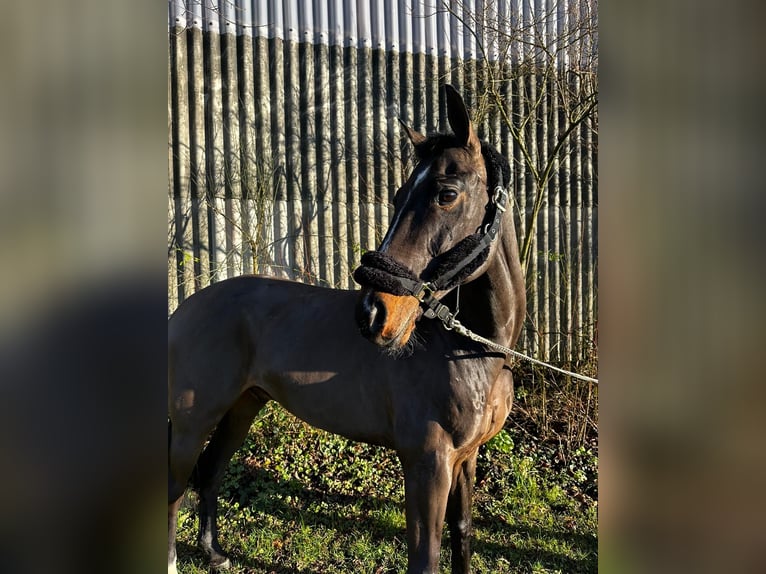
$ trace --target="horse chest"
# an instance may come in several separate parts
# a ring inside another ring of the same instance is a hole
[[[472,449],[485,442],[500,429],[510,409],[512,398],[512,384],[506,378],[506,370],[499,373],[495,370],[478,375],[474,373],[452,375],[451,394],[445,414],[445,428],[449,429],[452,436],[454,446],[458,449]]]

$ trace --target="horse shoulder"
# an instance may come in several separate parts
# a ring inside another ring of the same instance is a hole
[[[490,439],[501,430],[512,405],[513,395],[513,385],[510,371],[506,368],[493,365],[484,376],[478,375],[465,378],[456,377],[453,381],[453,394],[450,406],[450,417],[452,429],[453,444],[458,451],[469,454]]]

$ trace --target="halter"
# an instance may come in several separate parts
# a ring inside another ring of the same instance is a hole
[[[455,247],[433,259],[423,272],[430,280],[421,280],[408,268],[384,253],[373,251],[365,253],[361,259],[361,265],[354,271],[354,278],[359,284],[396,295],[413,295],[425,309],[424,316],[430,319],[438,318],[446,328],[504,354],[533,362],[572,377],[598,385],[598,380],[556,367],[523,354],[477,334],[464,326],[456,319],[457,311],[453,313],[435,297],[435,292],[447,290],[459,285],[486,261],[491,243],[497,238],[503,213],[507,210],[509,196],[502,183],[510,178],[510,167],[507,161],[491,146],[483,141],[482,150],[487,166],[492,169],[488,188],[494,190],[486,207],[487,213],[481,227],[476,233],[461,240]]]
[[[388,255],[377,251],[366,252],[361,259],[361,265],[355,270],[353,278],[361,285],[398,296],[412,295],[425,307],[424,315],[428,318],[439,318],[444,322],[450,317],[450,309],[434,296],[437,292],[451,289],[460,284],[482,265],[488,257],[491,243],[497,238],[509,195],[503,185],[504,175],[510,176],[510,165],[490,144],[482,142],[482,151],[487,167],[491,168],[488,189],[492,189],[484,220],[478,231],[466,237],[449,250],[433,259],[419,277],[411,270]]]

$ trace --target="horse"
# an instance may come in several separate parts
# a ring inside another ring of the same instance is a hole
[[[408,574],[437,573],[445,519],[450,530],[452,574],[470,573],[471,508],[478,449],[502,429],[513,402],[513,380],[507,356],[450,330],[449,309],[459,306],[463,325],[509,348],[517,341],[525,314],[525,289],[512,213],[505,206],[510,171],[507,160],[490,145],[480,140],[460,94],[449,84],[445,88],[448,120],[453,133],[425,135],[402,124],[416,152],[417,164],[405,184],[395,193],[393,218],[378,249],[364,254],[354,276],[362,290],[331,289],[275,278],[243,275],[213,284],[183,301],[168,321],[168,415],[169,449],[168,572],[176,572],[175,540],[178,509],[192,472],[199,488],[199,543],[209,556],[212,569],[232,564],[218,541],[216,521],[218,490],[227,464],[246,437],[251,423],[267,402],[274,400],[306,423],[347,438],[393,449],[401,463],[404,481]]]

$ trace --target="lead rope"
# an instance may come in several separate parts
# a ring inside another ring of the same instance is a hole
[[[409,294],[417,298],[420,303],[425,306],[424,317],[431,319],[436,318],[440,319],[445,328],[508,355],[540,365],[574,378],[598,385],[598,380],[556,367],[494,342],[471,331],[461,324],[456,317],[459,311],[460,299],[460,282],[457,283],[457,294],[456,309],[454,313],[434,296],[436,292],[447,287],[450,282],[482,253],[498,235],[502,215],[510,205],[512,197],[502,185],[502,169],[498,167],[500,174],[490,202],[496,208],[492,220],[482,227],[483,235],[471,252],[456,264],[454,268],[437,276],[429,282],[423,282],[410,270],[378,252],[369,252],[362,256],[362,265],[355,272],[355,280],[364,286],[371,282],[370,277],[360,278],[356,275],[367,266],[375,269],[395,283],[397,290],[392,290],[392,286],[387,281],[382,290],[399,295]],[[380,278],[373,275],[372,279],[377,280],[379,289]]]
[[[451,330],[476,342],[481,343],[495,350],[514,357],[528,361],[580,380],[598,385],[597,379],[559,368],[499,344],[479,335],[465,327],[456,317],[460,309],[460,284],[457,288],[456,310],[453,314],[448,307],[433,297],[434,290],[427,283],[422,291],[416,296],[420,302],[427,305],[425,316],[429,318],[439,318],[446,329]]]
[[[545,367],[577,379],[598,385],[597,379],[562,369],[526,355],[479,335],[467,328],[455,318],[459,310],[459,290],[457,296],[457,309],[453,314],[448,307],[433,296],[434,292],[427,283],[422,291],[417,296],[418,300],[427,307],[424,316],[431,319],[438,318],[446,329],[483,344],[495,350]]]
[[[454,314],[450,313],[444,318],[440,317],[446,329],[451,330],[476,342],[481,343],[493,349],[515,357],[519,359],[523,359],[566,375],[581,380],[598,385],[597,379],[562,369],[533,358],[481,336],[468,329],[457,320]]]

